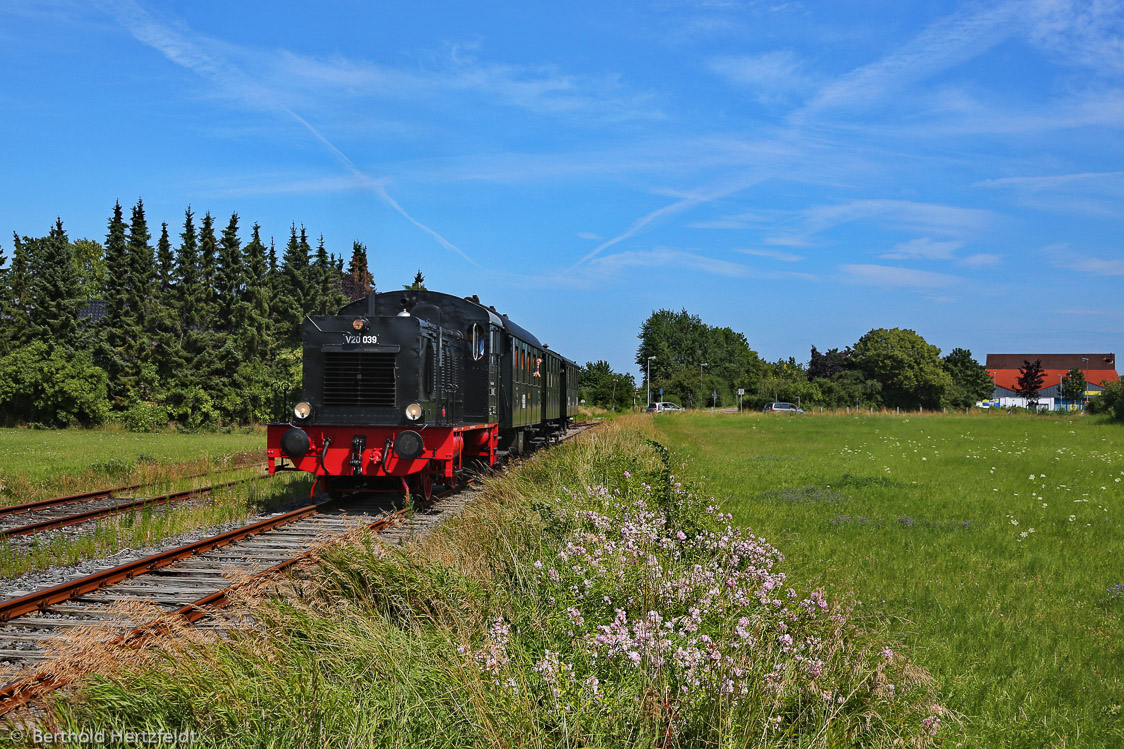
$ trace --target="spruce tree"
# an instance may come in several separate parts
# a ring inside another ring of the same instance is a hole
[[[219,247],[218,264],[216,278],[216,298],[218,315],[214,325],[216,329],[227,331],[237,331],[244,316],[242,308],[243,287],[244,287],[242,250],[238,230],[239,217],[235,212],[223,232]]]
[[[156,260],[157,266],[157,276],[161,297],[167,299],[171,298],[175,281],[175,257],[170,242],[167,222],[161,222],[161,233],[157,246]]]
[[[62,219],[58,218],[48,237],[40,241],[40,250],[36,259],[36,270],[31,286],[30,322],[37,337],[46,341],[51,350],[60,347],[67,349],[76,349],[78,326],[77,319],[81,303],[79,278],[74,262],[73,250],[63,227]]]
[[[151,235],[148,229],[142,200],[138,200],[132,211],[127,244],[129,285],[128,290],[130,303],[134,305],[138,318],[138,323],[143,330],[147,330],[151,304],[155,294],[156,270],[152,248],[150,244]],[[137,341],[143,346],[143,341]]]
[[[110,396],[116,404],[121,405],[130,393],[132,384],[127,379],[132,366],[133,343],[141,336],[136,307],[131,304],[131,279],[126,228],[120,203],[116,201],[113,213],[109,221],[105,247],[107,277],[105,293],[106,309],[100,328],[99,345],[97,350],[99,363],[109,376]]]
[[[203,290],[202,303],[200,313],[202,324],[209,329],[213,329],[215,324],[214,318],[216,313],[215,300],[217,273],[217,260],[218,250],[213,218],[208,211],[204,216],[199,233],[200,278]]]
[[[177,310],[177,293],[176,282],[177,276],[176,257],[172,250],[167,223],[163,221],[157,247],[157,295],[153,305],[153,329],[156,367],[161,389],[166,392],[178,372],[183,370],[185,359],[180,332],[180,323]]]
[[[245,314],[243,323],[237,332],[247,360],[256,361],[266,358],[272,351],[271,340],[269,263],[266,253],[266,249],[260,238],[260,227],[256,222],[252,229],[252,237],[245,249]]]
[[[290,238],[284,254],[277,299],[278,306],[276,312],[279,328],[278,336],[279,340],[289,345],[299,345],[301,340],[301,325],[309,302],[308,283],[310,270],[307,243],[303,226],[299,237],[296,228],[292,224]]]
[[[183,230],[180,235],[181,241],[177,255],[177,266],[176,309],[181,325],[181,335],[192,329],[198,328],[202,323],[202,316],[204,304],[204,294],[200,268],[199,252],[193,212],[189,206],[186,210]]]
[[[314,270],[310,285],[313,297],[309,305],[309,314],[329,314],[335,310],[329,309],[334,301],[333,287],[334,265],[326,250],[323,235],[320,235],[315,258]]]
[[[154,305],[157,295],[157,276],[153,249],[150,243],[151,237],[147,224],[142,199],[138,200],[132,211],[127,242],[128,268],[128,294],[130,303],[136,311],[139,334],[130,339],[131,346],[130,365],[123,374],[131,390],[131,397],[146,399],[154,397],[158,384],[155,360],[155,313]]]
[[[30,303],[30,289],[32,278],[31,268],[35,267],[36,260],[33,255],[36,244],[28,237],[21,239],[18,234],[13,233],[14,248],[11,266],[6,275],[6,285],[2,311],[5,327],[2,334],[4,350],[9,351],[29,341],[31,336],[31,328],[28,317],[28,310]]]
[[[349,301],[353,301],[364,297],[373,292],[375,288],[370,272],[366,246],[358,241],[354,241],[347,274],[344,280],[343,291]]]

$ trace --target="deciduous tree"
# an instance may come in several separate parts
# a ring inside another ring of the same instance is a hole
[[[895,328],[891,329],[875,329],[867,333],[855,344],[853,357],[857,368],[869,379],[881,383],[883,403],[891,407],[936,409],[941,407],[952,384],[952,379],[942,366],[938,348],[927,343],[922,337],[912,330]]]
[[[1016,394],[1027,399],[1028,408],[1036,409],[1039,401],[1038,394],[1042,387],[1045,377],[1041,361],[1036,359],[1033,363],[1026,359],[1020,369],[1017,381]]]

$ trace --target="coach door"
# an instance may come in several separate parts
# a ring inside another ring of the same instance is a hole
[[[488,414],[490,423],[498,422],[500,418],[500,395],[502,376],[502,362],[504,350],[502,343],[502,335],[499,328],[489,326],[490,337],[488,355],[489,366],[488,371]]]

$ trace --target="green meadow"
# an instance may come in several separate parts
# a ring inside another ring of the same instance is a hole
[[[251,461],[264,464],[265,430],[246,430],[229,433],[139,433],[110,429],[33,430],[0,428],[0,504],[7,505],[102,488],[153,481],[157,474],[202,473]]]
[[[723,501],[726,511],[785,552],[790,570],[835,598],[852,599],[856,614],[883,629],[935,678],[943,705],[959,716],[941,727],[949,746],[1121,746],[1124,734],[1124,429],[1093,417],[1055,418],[998,414],[896,416],[672,415],[655,417],[656,426],[687,472]]]

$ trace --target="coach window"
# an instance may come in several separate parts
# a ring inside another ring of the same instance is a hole
[[[484,357],[486,341],[479,324],[473,323],[470,330],[470,349],[473,360],[478,361]]]

